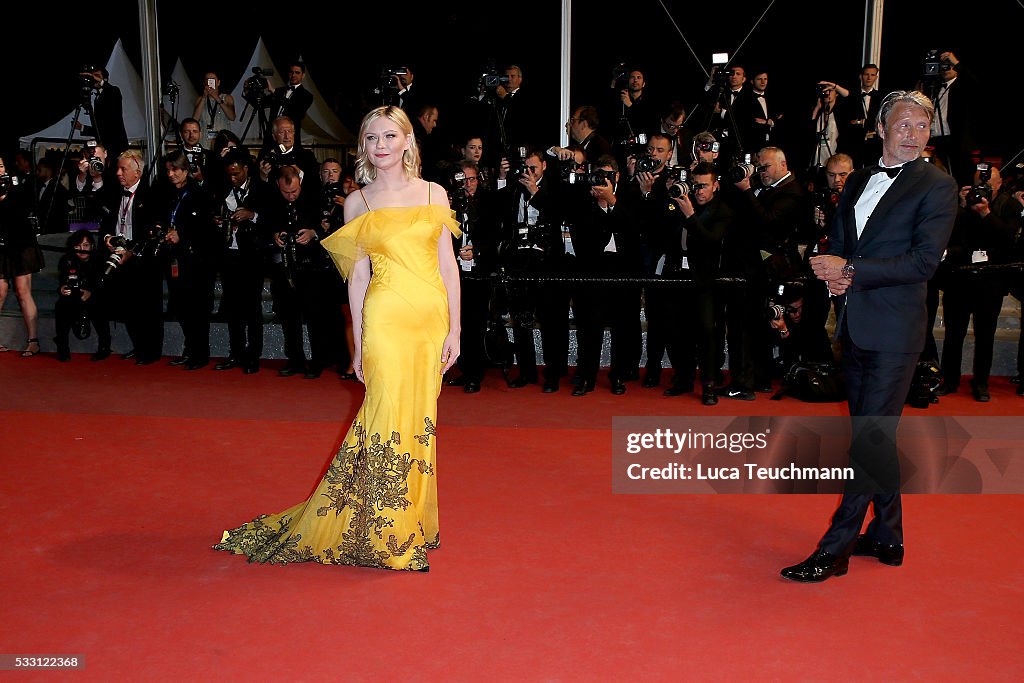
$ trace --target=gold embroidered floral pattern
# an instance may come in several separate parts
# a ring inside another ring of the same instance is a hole
[[[386,568],[389,558],[411,557],[407,569],[418,570],[429,568],[425,550],[438,547],[437,533],[432,540],[425,539],[420,528],[421,543],[416,545],[417,533],[400,540],[393,532],[385,536],[385,530],[395,527],[394,515],[387,513],[404,511],[409,508],[409,477],[415,465],[420,475],[433,476],[435,468],[425,459],[413,458],[411,453],[400,451],[401,435],[395,430],[386,441],[377,433],[368,435],[363,425],[355,421],[348,438],[341,446],[325,474],[318,501],[327,503],[315,509],[316,517],[327,517],[333,510],[335,518],[348,513],[348,523],[336,547],[327,547],[319,555],[302,542],[301,534],[291,532],[292,519],[286,515],[268,525],[266,515],[227,533],[223,541],[213,548],[247,555],[251,562],[270,562],[284,564],[304,561]],[[425,433],[414,437],[423,447],[429,447],[429,436],[435,434],[434,423],[425,417]],[[307,504],[311,508],[317,501],[310,499]]]

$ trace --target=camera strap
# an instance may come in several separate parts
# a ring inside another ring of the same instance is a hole
[[[187,188],[182,191],[182,192],[178,199],[174,208],[171,213],[171,226],[174,227],[177,225],[176,218],[177,213],[180,208],[182,203],[189,194],[189,189]]]

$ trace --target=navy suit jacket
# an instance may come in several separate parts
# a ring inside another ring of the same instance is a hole
[[[850,175],[830,232],[828,254],[854,260],[855,276],[846,294],[843,314],[849,335],[856,346],[871,351],[918,353],[923,349],[927,328],[926,294],[928,281],[934,274],[950,237],[957,211],[958,189],[954,179],[920,158],[906,164],[879,202],[858,240],[854,208],[870,177],[870,172],[864,168]]]

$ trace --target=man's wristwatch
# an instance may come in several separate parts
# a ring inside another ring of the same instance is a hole
[[[842,267],[841,273],[844,278],[848,279],[852,279],[855,274],[855,266],[851,257]]]

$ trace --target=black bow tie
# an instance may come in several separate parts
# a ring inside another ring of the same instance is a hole
[[[124,197],[131,197],[133,193],[126,189],[122,189],[122,193]]]
[[[893,167],[895,168],[889,168],[878,166],[874,166],[869,169],[870,176],[879,173],[886,173],[890,179],[896,178],[904,166]]]
[[[755,97],[758,98],[764,98],[766,94],[762,93],[755,93]]]
[[[874,91],[865,91],[860,93],[861,98],[867,97],[872,95]]]
[[[294,91],[296,87],[295,85],[288,85],[288,90],[290,91]]]

